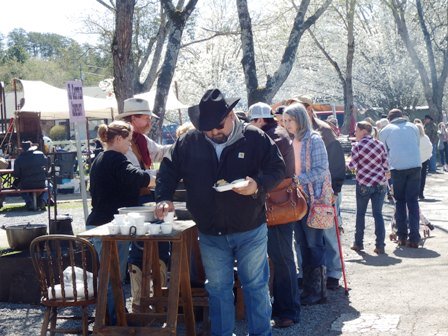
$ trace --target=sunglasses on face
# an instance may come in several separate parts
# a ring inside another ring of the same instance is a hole
[[[214,128],[217,130],[222,130],[225,126],[226,121],[228,117],[227,115],[220,124],[216,127]]]

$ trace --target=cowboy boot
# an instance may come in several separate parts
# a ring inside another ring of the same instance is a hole
[[[326,276],[326,270],[325,266],[320,266],[320,267],[312,269],[305,273],[304,269],[304,291],[301,296],[301,305],[312,305],[324,303],[327,301]]]

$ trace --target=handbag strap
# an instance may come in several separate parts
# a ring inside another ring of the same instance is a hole
[[[332,194],[332,190],[329,194],[328,190],[330,188],[331,191],[331,183],[328,174],[327,174],[323,182],[321,195],[320,199],[321,201],[325,201],[325,195]],[[311,167],[311,137],[307,143],[306,150],[306,165],[306,170],[307,174],[310,171]],[[308,183],[308,187],[310,195],[310,204],[313,204],[315,200],[313,184],[312,183]],[[326,203],[330,203],[330,204],[334,201],[330,198],[329,202],[323,202]]]
[[[308,174],[311,169],[311,137],[310,137],[306,145],[305,156],[305,170]],[[308,183],[308,187],[310,195],[310,204],[314,203],[314,191],[312,183]]]

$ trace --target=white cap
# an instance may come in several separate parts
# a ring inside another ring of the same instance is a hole
[[[252,120],[262,118],[274,118],[271,107],[267,104],[262,102],[259,102],[254,104],[249,107],[248,116],[249,120]]]

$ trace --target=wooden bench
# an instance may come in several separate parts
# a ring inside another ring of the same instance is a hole
[[[19,195],[25,193],[32,193],[33,197],[33,209],[37,211],[37,198],[41,193],[49,191],[48,190],[48,188],[44,187],[46,188],[26,189],[4,189],[0,190],[0,197],[3,196],[10,196]]]

